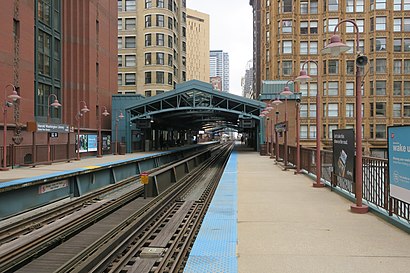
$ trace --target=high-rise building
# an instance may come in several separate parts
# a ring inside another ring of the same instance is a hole
[[[262,72],[261,67],[262,63],[261,54],[261,26],[262,28],[261,19],[261,2],[264,0],[248,0],[253,9],[253,80],[252,84],[253,94],[252,99],[258,99],[261,92],[262,81],[261,78]],[[271,0],[267,0],[266,3],[269,7],[268,2]]]
[[[8,107],[7,120],[6,145],[19,145],[13,163],[46,162],[48,133],[35,126],[41,123],[68,125],[71,130],[77,127],[76,114],[81,100],[85,101],[90,110],[81,120],[81,128],[90,134],[97,135],[99,106],[103,105],[110,111],[111,95],[116,92],[116,61],[117,11],[116,4],[109,0],[91,1],[74,0],[66,1],[57,0],[53,1],[36,0],[32,1],[4,1],[0,10],[0,55],[2,60],[0,64],[0,84],[5,94],[9,96],[15,87],[21,98]],[[75,155],[75,134],[60,133],[50,140],[50,160],[61,160]],[[111,122],[102,120],[102,128],[105,135],[110,134]],[[56,98],[62,106],[57,108],[49,106]]]
[[[187,76],[187,80],[194,80],[194,79],[206,82],[210,81],[209,80],[210,75],[209,54],[210,49],[209,22],[209,15],[195,10],[187,9]]]
[[[186,36],[187,32],[186,27],[186,0],[177,0],[173,1],[161,0],[154,1],[150,0],[133,1],[129,0],[118,0],[118,93],[129,94],[139,94],[147,96],[151,96],[174,89],[175,85],[186,80],[186,53],[187,49],[186,42]]]
[[[255,38],[254,44],[260,55],[260,79],[254,78],[256,86],[260,86],[262,80],[292,80],[298,76],[302,64],[309,59],[318,63],[309,62],[305,67],[312,78],[310,83],[299,85],[302,96],[300,108],[301,123],[300,130],[302,141],[306,144],[315,145],[316,130],[315,115],[320,114],[322,118],[322,140],[325,147],[331,147],[333,128],[355,128],[355,74],[357,53],[354,49],[358,42],[360,52],[368,57],[368,64],[362,68],[362,85],[363,145],[365,154],[380,155],[386,151],[387,126],[406,124],[410,124],[410,104],[407,99],[410,92],[410,82],[408,78],[410,74],[410,41],[406,36],[410,28],[410,20],[407,15],[410,9],[410,5],[407,0],[338,1],[299,0],[261,1],[258,6],[257,0],[249,1],[254,8],[254,23],[257,30],[262,30]],[[346,22],[339,25],[337,32],[345,43],[353,48],[348,52],[336,57],[321,54],[321,51],[333,34],[336,25],[344,19],[351,19],[357,24],[359,38],[357,42],[355,27],[352,23]],[[322,100],[321,113],[316,113],[315,97],[318,92]],[[318,83],[315,75],[320,73],[323,83]]]
[[[210,65],[210,77],[220,77],[222,81],[222,91],[225,92],[229,92],[229,54],[226,52],[221,51],[223,50],[211,50],[209,59]]]
[[[242,77],[241,82],[242,92],[242,96],[248,98],[252,98],[253,96],[253,61],[251,60],[247,63],[244,77]]]

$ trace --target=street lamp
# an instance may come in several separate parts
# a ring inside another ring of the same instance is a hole
[[[98,127],[98,150],[97,157],[102,157],[102,140],[101,123],[101,119],[102,119],[101,115],[106,116],[110,115],[110,114],[105,106],[101,107],[104,108],[104,112],[102,114],[101,112],[101,108],[100,111]]]
[[[368,213],[368,207],[362,204],[362,124],[361,107],[362,103],[361,86],[361,76],[360,67],[363,66],[367,63],[367,57],[361,55],[360,52],[359,33],[359,29],[357,25],[354,20],[346,19],[339,22],[334,29],[334,34],[331,38],[329,44],[325,46],[322,50],[322,54],[332,54],[332,56],[337,56],[341,53],[348,51],[351,47],[341,42],[341,37],[335,34],[337,30],[339,25],[343,23],[349,23],[353,24],[355,30],[356,38],[356,54],[359,56],[356,60],[356,86],[355,84],[356,92],[356,158],[355,162],[356,198],[356,204],[351,206],[351,211],[355,213]],[[358,62],[360,58],[360,66]]]
[[[59,102],[57,96],[54,94],[50,94],[48,97],[47,102],[48,106],[47,111],[47,126],[50,122],[50,106],[55,107],[53,108],[57,109],[62,106]],[[50,163],[51,161],[51,157],[50,138],[50,132],[47,132],[47,151],[48,149],[47,158],[47,162]],[[50,104],[50,98],[53,97],[55,98],[54,102]]]
[[[279,159],[279,137],[278,132],[275,127],[275,155],[276,161],[277,163]],[[272,103],[276,106],[275,119],[275,126],[278,122],[279,113],[278,109],[278,105],[283,103],[277,97]]]
[[[313,183],[313,187],[321,188],[325,186],[321,181],[321,124],[321,101],[319,84],[321,81],[320,74],[321,73],[317,73],[317,78],[318,84],[316,96],[316,181],[317,182]],[[317,70],[319,72],[319,66],[317,61],[311,60],[306,60],[302,65],[302,69],[299,74],[299,76],[295,79],[301,83],[306,83],[311,78],[304,69],[306,64],[310,62],[316,64]]]
[[[288,161],[288,152],[287,133],[288,129],[287,110],[287,97],[293,94],[293,92],[291,92],[289,86],[288,87],[289,82],[294,82],[293,80],[289,80],[286,84],[283,91],[280,94],[284,96],[285,96],[285,123],[284,140],[284,166],[287,167]]]
[[[77,122],[77,156],[76,160],[80,160],[81,159],[80,156],[80,119],[84,114],[85,113],[90,111],[87,106],[85,101],[80,101],[79,104],[79,109],[81,108],[81,104],[83,104],[84,105],[82,109],[78,111],[75,117],[75,118]]]
[[[124,118],[124,116],[121,110],[120,113],[116,118],[115,121],[115,148],[114,155],[115,155],[119,154],[117,153],[118,139],[118,124],[120,119]]]
[[[4,100],[2,108],[3,108],[3,164],[1,168],[0,167],[0,171],[8,171],[7,164],[7,146],[6,148],[7,142],[6,140],[7,136],[7,109],[8,107],[12,107],[14,102],[21,98],[18,94],[14,85],[10,84],[9,84],[5,86],[4,91]],[[6,91],[9,86],[13,88],[12,94],[11,94],[7,96]],[[13,100],[13,102],[9,102],[7,99],[9,99],[8,98]]]

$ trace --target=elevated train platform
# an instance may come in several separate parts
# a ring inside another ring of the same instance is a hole
[[[410,264],[410,236],[406,232],[383,220],[371,212],[363,215],[350,213],[350,201],[326,188],[313,188],[311,178],[302,174],[294,175],[293,171],[284,171],[268,157],[239,145],[232,154],[192,249],[184,272],[238,272],[242,273],[265,272],[365,272],[409,272]],[[37,177],[50,177],[54,175],[90,169],[100,165],[110,165],[116,163],[154,155],[151,153],[136,153],[116,156],[107,155],[102,158],[87,158],[70,163],[59,163],[31,168],[20,168],[1,173],[1,184],[26,182]]]

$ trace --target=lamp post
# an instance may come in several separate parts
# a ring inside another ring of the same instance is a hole
[[[294,174],[299,174],[300,172],[300,95],[296,100],[296,105],[295,103],[296,111],[296,147],[297,145],[296,150],[297,150],[296,155],[296,170]]]
[[[59,102],[57,96],[54,94],[50,94],[48,97],[47,102],[48,106],[47,111],[47,124],[51,123],[50,122],[50,106],[55,107],[53,108],[57,109],[62,106]],[[47,151],[48,149],[47,158],[47,162],[50,163],[51,163],[51,156],[50,137],[50,132],[47,132]],[[50,98],[53,97],[55,98],[54,102],[50,104]]]
[[[9,84],[5,86],[4,91],[4,100],[2,108],[3,112],[3,164],[1,168],[0,167],[0,171],[8,171],[7,164],[7,146],[6,148],[7,142],[6,140],[7,136],[7,109],[8,107],[12,107],[14,102],[22,98],[18,95],[18,94],[14,85],[10,84]],[[12,87],[13,89],[12,94],[11,94],[7,96],[6,92],[8,87]],[[9,102],[8,99],[12,99],[14,101],[13,102]]]
[[[115,148],[114,155],[115,155],[119,154],[117,153],[118,139],[118,124],[120,119],[124,118],[124,116],[121,110],[120,113],[117,117],[116,115],[115,124]]]
[[[279,158],[279,139],[278,132],[275,128],[275,154],[276,162],[278,162]],[[279,115],[279,111],[278,108],[279,104],[282,104],[282,100],[281,102],[277,97],[272,103],[274,104],[276,109],[275,114],[275,127],[278,122]]]
[[[287,80],[286,86],[285,86],[283,91],[280,94],[284,96],[285,96],[285,122],[286,126],[284,134],[284,166],[287,167],[288,163],[288,152],[287,133],[288,129],[287,110],[287,98],[288,96],[293,94],[293,92],[291,92],[289,86],[288,87],[289,82],[294,82],[293,80],[289,80],[288,82]]]
[[[356,93],[356,149],[355,170],[356,190],[355,194],[356,198],[356,204],[351,206],[351,211],[355,213],[368,213],[368,207],[362,204],[362,124],[361,107],[362,103],[361,86],[361,76],[360,67],[358,64],[358,60],[361,59],[361,65],[365,65],[368,59],[360,54],[360,48],[359,29],[357,25],[354,20],[346,19],[339,22],[336,26],[334,30],[334,34],[331,38],[329,44],[325,46],[322,50],[322,54],[326,54],[330,53],[334,56],[337,56],[341,53],[348,51],[351,47],[341,42],[341,37],[335,34],[337,30],[339,25],[343,23],[349,23],[353,24],[355,30],[356,38],[356,54],[360,57],[356,61],[356,85],[355,83]]]
[[[101,123],[102,115],[106,117],[106,116],[110,115],[110,114],[105,106],[102,106],[103,109],[104,107],[104,111],[102,114],[100,109],[98,127],[98,148],[97,157],[102,157],[102,140]]]
[[[80,119],[85,113],[90,111],[87,106],[85,101],[80,101],[78,107],[80,109],[82,104],[84,105],[82,109],[77,112],[76,116],[75,116],[77,123],[77,156],[76,160],[80,160],[81,159],[80,156]]]
[[[302,65],[302,69],[299,74],[299,76],[295,79],[301,83],[306,83],[311,78],[304,69],[306,64],[310,62],[315,63],[318,71],[317,76],[318,85],[317,89],[316,98],[316,153],[315,151],[316,159],[316,181],[313,185],[313,187],[321,188],[325,186],[321,181],[321,115],[321,103],[320,90],[319,85],[321,81],[318,62],[313,60],[306,60]]]

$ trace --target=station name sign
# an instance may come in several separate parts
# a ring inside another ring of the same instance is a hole
[[[281,122],[276,124],[275,125],[275,130],[276,132],[280,132],[287,131],[288,127],[287,129],[288,125],[287,127],[287,122]]]
[[[65,133],[69,133],[69,126],[66,124],[53,124],[41,123],[37,123],[37,132],[50,132]]]

